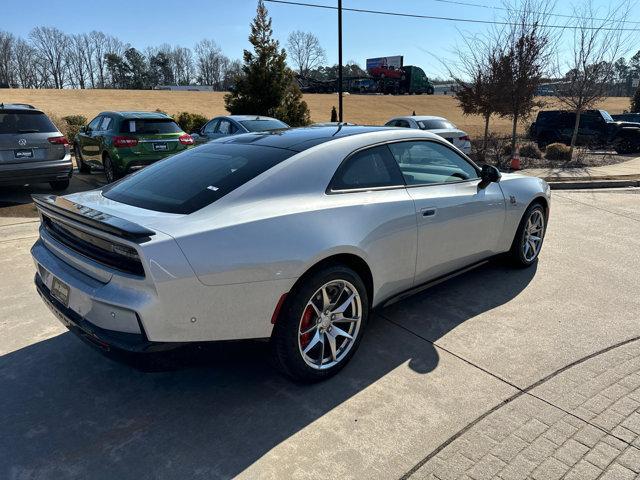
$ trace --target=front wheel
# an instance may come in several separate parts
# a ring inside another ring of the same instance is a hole
[[[340,265],[333,265],[317,271],[307,277],[291,292],[283,310],[276,323],[272,337],[272,350],[276,366],[286,375],[297,381],[309,382],[320,381],[337,373],[353,356],[360,342],[368,316],[368,298],[366,289],[359,275],[347,267]]]
[[[519,267],[527,267],[533,264],[538,257],[542,247],[546,230],[546,217],[544,208],[539,203],[530,205],[523,216],[513,241],[510,252],[510,256],[514,264]]]

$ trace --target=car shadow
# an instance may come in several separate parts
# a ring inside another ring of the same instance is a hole
[[[405,365],[418,373],[429,373],[437,367],[440,357],[434,345],[413,334],[408,319],[412,319],[432,341],[477,315],[511,300],[528,285],[535,274],[535,269],[513,270],[500,262],[490,263],[373,314],[359,350],[350,364],[336,376],[322,383],[311,385],[295,384],[277,374],[268,364],[268,344],[264,342],[236,342],[198,347],[179,360],[180,368],[164,372],[146,373],[107,359],[68,332],[4,355],[0,361],[0,478],[230,478],[243,471],[275,447],[396,368]],[[408,329],[394,325],[399,322],[408,325]]]

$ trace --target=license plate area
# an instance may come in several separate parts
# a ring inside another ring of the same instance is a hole
[[[17,159],[29,158],[33,158],[34,154],[33,153],[33,149],[15,149],[14,152],[14,158]]]
[[[60,302],[64,307],[68,307],[69,295],[70,287],[55,277],[53,277],[52,281],[51,294],[54,298]]]
[[[156,151],[167,151],[168,149],[168,144],[166,143],[153,143],[153,150]]]

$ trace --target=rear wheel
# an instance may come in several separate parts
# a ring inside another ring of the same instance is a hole
[[[83,159],[81,151],[80,146],[76,144],[74,148],[75,155],[77,166],[80,172],[83,173],[89,173],[92,171],[91,170],[90,166],[85,163]]]
[[[510,253],[511,258],[514,264],[519,267],[527,267],[533,264],[538,257],[542,247],[546,230],[546,217],[544,207],[538,203],[534,203],[528,207],[521,221],[513,241]]]
[[[276,365],[283,373],[297,381],[310,382],[323,380],[337,373],[351,358],[359,345],[368,316],[368,299],[366,289],[360,277],[353,270],[341,265],[334,265],[315,272],[307,277],[290,295],[281,314],[277,320],[272,337],[272,350]]]
[[[120,177],[115,167],[111,158],[108,153],[104,153],[103,158],[103,163],[105,176],[108,183],[112,183]]]
[[[49,182],[51,188],[55,191],[60,191],[65,190],[69,187],[70,181],[69,179],[64,179],[66,180],[62,180]]]
[[[619,138],[614,143],[614,148],[618,154],[626,154],[633,153],[638,151],[638,147],[632,139],[628,138]]]

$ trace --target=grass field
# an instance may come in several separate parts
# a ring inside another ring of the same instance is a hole
[[[108,110],[135,110],[150,111],[159,109],[171,114],[183,111],[198,113],[211,117],[225,113],[223,97],[225,93],[217,92],[198,92],[119,90],[39,90],[8,89],[0,91],[0,102],[16,102],[31,103],[46,112],[61,116],[80,113],[90,119],[100,112]],[[409,115],[414,111],[420,115],[436,115],[446,117],[473,136],[480,136],[483,130],[483,123],[480,117],[463,115],[453,98],[448,96],[403,96],[349,95],[344,97],[345,121],[363,124],[384,124],[391,116],[402,115]],[[332,106],[337,106],[337,94],[307,94],[304,98],[309,105],[313,122],[329,121]],[[612,113],[620,113],[629,107],[629,98],[613,97],[604,101],[600,107]],[[491,129],[495,134],[510,134],[510,120],[497,118],[492,121]],[[546,97],[541,99],[548,102],[548,109],[553,107],[553,100]],[[530,121],[524,121],[521,126],[522,131]]]

